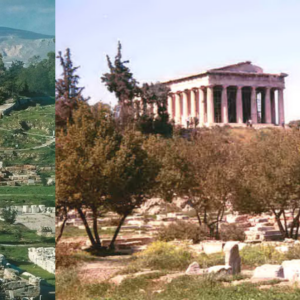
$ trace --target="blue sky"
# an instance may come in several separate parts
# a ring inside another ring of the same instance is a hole
[[[21,29],[35,32],[44,34],[55,35],[55,0],[0,0],[0,27],[9,27],[17,29]]]
[[[212,0],[208,1],[196,0],[150,0],[146,1],[132,0],[58,0],[56,4],[56,49],[64,51],[67,47],[71,48],[75,65],[80,65],[81,84],[86,87],[85,94],[91,96],[93,102],[102,101],[115,104],[116,100],[101,83],[100,76],[108,70],[105,55],[116,56],[117,40],[121,41],[123,48],[123,57],[130,60],[130,68],[138,82],[156,82],[188,74],[196,73],[212,68],[249,60],[263,68],[265,72],[276,73],[284,72],[290,75],[286,78],[285,101],[286,120],[300,119],[300,41],[299,37],[300,21],[300,0],[253,0],[249,1],[231,0]],[[57,67],[57,74],[61,74],[61,69]]]

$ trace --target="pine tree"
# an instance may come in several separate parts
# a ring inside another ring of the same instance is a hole
[[[122,52],[121,54],[122,47],[120,42],[118,42],[118,51],[113,64],[109,56],[107,54],[107,59],[108,65],[110,72],[104,74],[101,78],[102,82],[108,87],[109,92],[114,93],[116,97],[121,108],[121,118],[125,119],[127,115],[131,113],[130,109],[133,105],[133,99],[139,95],[140,90],[138,86],[138,82],[133,78],[133,74],[131,73],[129,68],[125,65],[129,63],[129,60],[123,61],[122,58]]]
[[[64,56],[59,52],[58,58],[63,69],[62,77],[56,81],[56,125],[60,127],[64,127],[66,125],[67,121],[72,119],[72,111],[78,107],[78,101],[87,101],[88,99],[84,98],[82,94],[84,87],[78,87],[80,77],[76,73],[79,67],[80,66],[74,67],[71,58],[71,52],[68,47]]]

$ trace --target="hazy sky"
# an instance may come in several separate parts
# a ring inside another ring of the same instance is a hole
[[[0,0],[0,26],[26,30],[44,34],[55,35],[55,0]],[[65,1],[63,0],[58,0],[58,2]]]
[[[300,41],[299,37],[300,21],[300,0],[253,0],[249,1],[231,0],[187,0],[183,1],[173,0],[150,0],[146,1],[132,0],[56,0],[56,49],[64,51],[67,46],[71,48],[75,65],[80,65],[81,84],[86,87],[85,94],[91,96],[94,102],[101,100],[107,102],[116,103],[114,98],[101,83],[100,76],[108,70],[105,55],[115,56],[117,48],[117,41],[120,40],[123,46],[123,57],[130,60],[130,67],[136,79],[141,82],[161,81],[176,77],[226,65],[249,60],[263,68],[265,72],[276,73],[284,72],[290,74],[286,79],[285,102],[286,121],[300,118]],[[61,74],[61,69],[57,67],[57,73]]]

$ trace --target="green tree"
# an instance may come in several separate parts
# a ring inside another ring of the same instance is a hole
[[[129,60],[123,61],[122,58],[122,47],[120,42],[118,42],[118,50],[113,64],[108,54],[107,59],[108,65],[110,72],[104,74],[101,78],[102,82],[108,87],[109,92],[114,93],[118,100],[118,104],[121,109],[120,115],[123,122],[129,117],[127,116],[132,116],[133,112],[133,102],[134,98],[138,96],[140,92],[140,90],[138,86],[138,82],[134,79],[133,75],[128,67],[125,65],[129,63]]]
[[[109,111],[105,108],[94,109],[84,102],[78,103],[78,109],[73,112],[73,122],[68,123],[66,130],[61,130],[57,132],[56,153],[56,201],[57,207],[63,210],[70,209],[76,209],[82,220],[93,248],[101,249],[101,243],[98,231],[97,218],[105,211],[105,205],[107,197],[107,183],[106,174],[107,162],[112,158],[120,143],[120,138],[114,127],[112,118]],[[91,209],[93,216],[93,224],[91,229],[86,217],[85,213],[87,209]]]
[[[168,94],[170,91],[169,87],[161,83],[149,84],[146,83],[142,86],[140,94],[141,110],[142,112],[138,119],[138,127],[143,133],[160,134],[164,136],[170,137],[173,132],[173,127],[169,120],[169,115],[167,111],[167,102]],[[148,106],[156,109],[157,113],[149,112]]]
[[[283,238],[293,238],[297,239],[299,234],[300,204],[300,134],[298,130],[282,131],[284,130],[273,130],[266,133],[261,133],[257,138],[252,140],[249,144],[245,144],[240,150],[240,158],[236,161],[239,171],[236,180],[237,186],[235,195],[234,208],[242,212],[253,213],[271,212],[274,216]],[[291,223],[287,222],[290,216],[292,220]]]
[[[9,224],[14,224],[16,220],[17,214],[17,210],[11,207],[6,207],[2,209],[2,211],[1,215],[5,222]]]
[[[115,232],[112,240],[109,247],[113,250],[115,241],[122,226],[127,216],[131,214],[135,208],[137,208],[147,200],[152,197],[155,190],[155,180],[159,169],[156,160],[149,156],[143,145],[145,140],[141,133],[131,129],[127,129],[123,135],[118,151],[116,151],[113,158],[107,162],[107,177],[108,187],[107,196],[108,194],[107,204],[109,209],[117,213],[121,216],[121,220]]]
[[[79,101],[85,101],[89,100],[83,97],[82,92],[84,88],[78,86],[80,77],[76,73],[79,67],[74,67],[71,57],[71,53],[70,49],[67,49],[64,55],[64,57],[60,51],[57,57],[60,61],[60,64],[63,70],[62,77],[57,80],[55,88],[56,92],[56,125],[60,127],[66,126],[68,120],[72,120],[72,116],[73,110],[77,109]],[[52,73],[54,70],[52,68]]]

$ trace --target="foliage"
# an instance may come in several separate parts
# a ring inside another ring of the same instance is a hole
[[[63,70],[62,77],[57,80],[55,85],[56,95],[56,126],[65,127],[68,121],[72,121],[72,115],[73,111],[78,107],[78,103],[82,101],[88,101],[82,96],[83,87],[78,87],[80,77],[76,73],[79,67],[74,67],[71,58],[71,52],[69,48],[67,48],[64,57],[60,51],[57,57],[60,61],[60,64]]]
[[[220,230],[220,239],[223,241],[244,241],[246,237],[244,231],[244,229],[235,224],[222,224],[222,228]]]
[[[102,247],[98,232],[97,217],[108,209],[119,214],[121,219],[111,243],[110,247],[113,248],[115,240],[126,218],[135,208],[140,206],[146,199],[150,198],[158,168],[153,160],[148,157],[147,153],[143,148],[144,137],[140,133],[127,128],[122,135],[118,132],[115,122],[109,110],[105,107],[100,107],[96,110],[81,101],[73,114],[73,123],[69,122],[65,130],[61,130],[57,135],[56,163],[57,167],[57,188],[56,192],[58,208],[62,207],[75,208],[79,213],[83,221],[93,247]],[[87,207],[92,210],[93,216],[93,233],[89,228],[84,211]]]
[[[138,258],[142,266],[146,267],[156,270],[182,270],[186,269],[192,260],[192,253],[183,247],[177,247],[169,243],[159,241],[152,243],[148,248],[139,254],[138,253]]]
[[[138,83],[134,78],[130,70],[126,65],[130,61],[122,61],[122,47],[120,42],[118,42],[118,51],[113,65],[109,56],[107,56],[108,65],[110,72],[104,74],[101,78],[102,82],[107,86],[109,92],[114,93],[118,101],[120,125],[125,126],[133,121],[136,123],[136,128],[144,134],[160,134],[167,137],[171,137],[173,128],[171,123],[169,121],[169,116],[167,110],[167,99],[170,89],[166,85],[159,83],[152,84],[145,83],[139,88]],[[156,114],[153,110],[155,106],[156,110]]]
[[[293,120],[295,121],[290,121],[288,124],[289,127],[291,128],[300,129],[300,120]]]
[[[17,99],[26,96],[32,97],[33,96],[37,96],[54,95],[55,73],[55,55],[53,52],[49,52],[46,58],[41,61],[39,57],[31,60],[29,66],[25,67],[23,62],[14,60],[9,68],[5,68],[3,63],[2,54],[0,57],[0,103],[9,98],[13,98]]]
[[[260,244],[262,245],[245,246],[240,252],[240,253],[242,264],[251,267],[256,267],[260,265],[267,264],[280,264],[286,259],[284,254],[281,253],[276,250],[275,251],[275,246]]]
[[[169,115],[167,111],[167,102],[168,94],[171,90],[167,86],[158,82],[154,84],[152,83],[150,84],[144,83],[141,89],[140,104],[138,101],[137,104],[140,108],[141,105],[143,107],[137,111],[138,118],[137,121],[137,127],[142,133],[147,134],[159,134],[166,137],[172,137],[173,126],[169,121]],[[156,111],[154,113],[154,107]]]
[[[221,252],[219,253],[215,253],[207,255],[208,254],[203,253],[199,254],[196,258],[195,260],[197,261],[201,269],[202,268],[207,268],[218,265],[223,265],[224,263],[225,258],[223,253]]]
[[[300,132],[296,130],[285,131],[281,130],[275,130],[262,134],[248,144],[244,144],[239,153],[239,157],[236,161],[237,171],[239,175],[236,179],[235,195],[233,203],[234,209],[241,212],[250,213],[272,212],[283,237],[292,238],[297,239],[300,225],[299,218],[300,220]],[[286,220],[286,210],[291,210],[293,219],[290,229]]]
[[[123,61],[122,59],[122,55],[121,51],[122,47],[120,42],[118,42],[118,49],[116,57],[115,55],[114,65],[111,61],[110,57],[107,54],[107,60],[110,73],[105,73],[101,78],[102,81],[107,87],[110,92],[114,93],[119,102],[119,105],[132,107],[132,103],[133,99],[137,96],[139,92],[138,83],[134,78],[132,73],[131,73],[129,68],[125,65],[129,63],[129,60]]]
[[[16,209],[12,207],[4,207],[2,210],[2,211],[1,215],[5,222],[9,224],[14,224],[16,220],[17,215],[18,213]]]
[[[179,220],[179,221],[174,222],[170,225],[161,227],[158,232],[157,235],[158,240],[162,241],[166,241],[166,242],[174,240],[192,240],[194,244],[198,243],[203,240],[207,239],[209,235],[206,228],[200,227],[196,224],[184,221]]]

